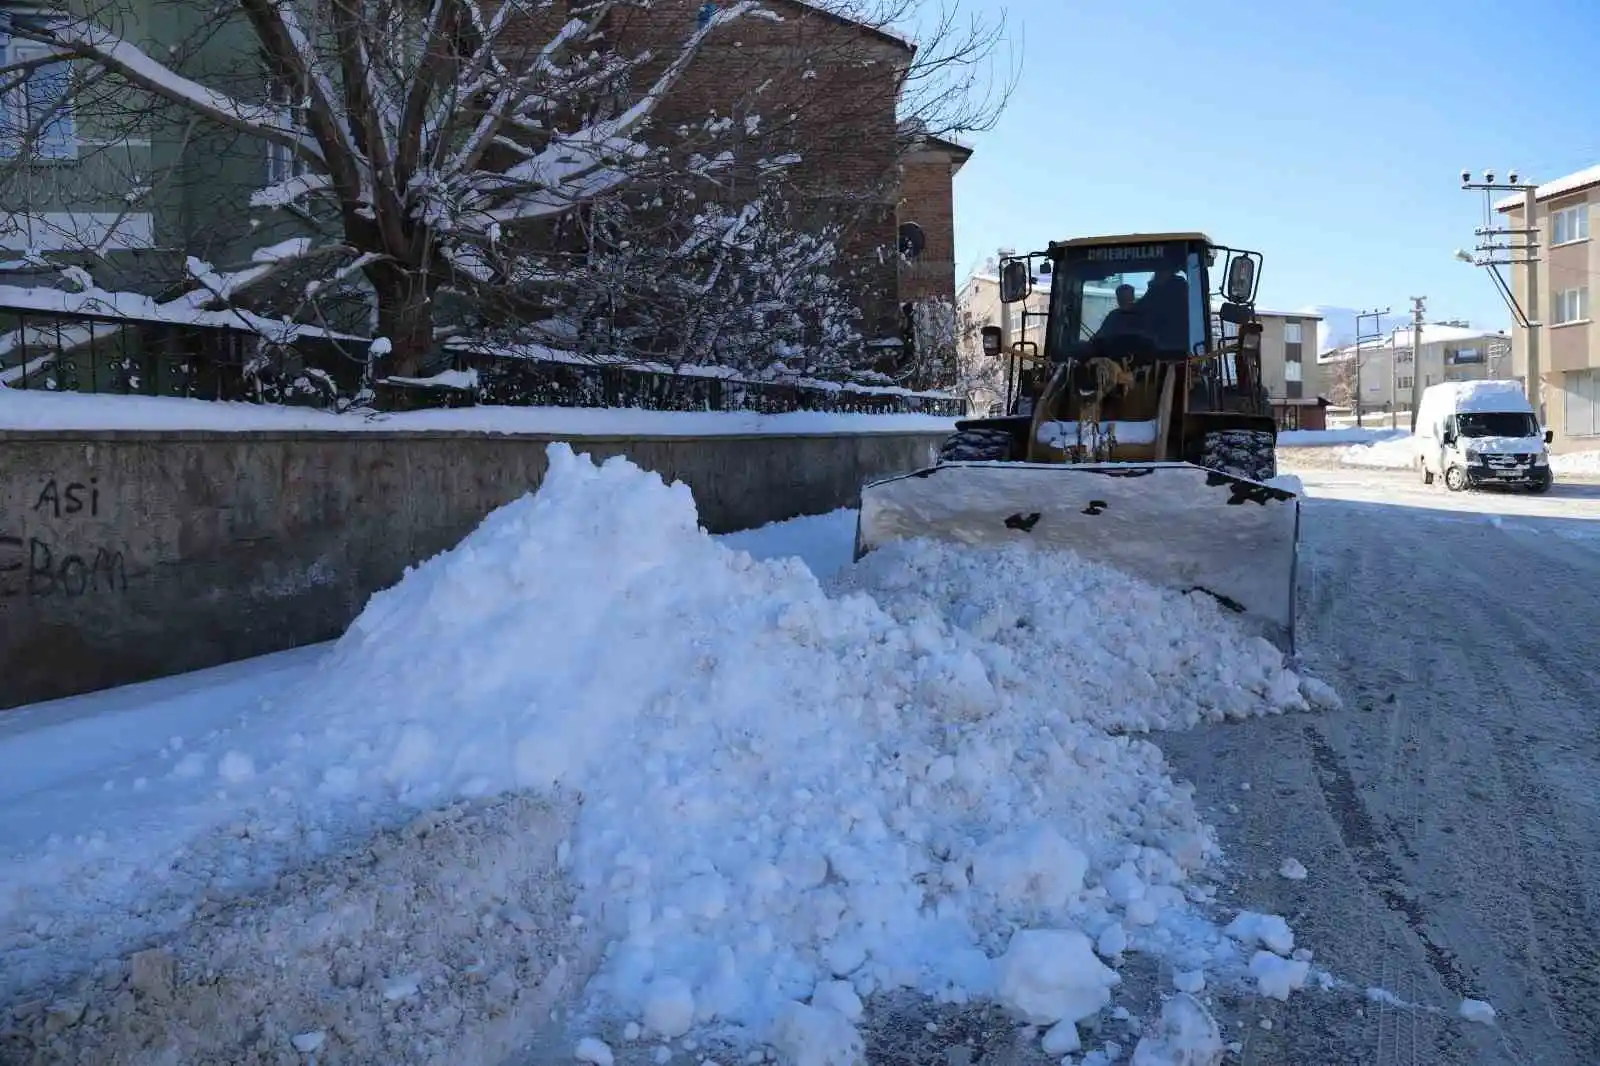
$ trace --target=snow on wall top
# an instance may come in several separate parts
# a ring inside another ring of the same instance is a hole
[[[1535,191],[1536,200],[1541,201],[1579,190],[1588,186],[1600,184],[1600,163],[1561,178],[1539,185]],[[1496,211],[1505,212],[1522,207],[1524,197],[1520,193],[1500,199],[1495,204]]]
[[[480,406],[374,414],[338,414],[316,409],[160,396],[89,394],[0,388],[0,431],[87,430],[253,432],[457,432],[605,437],[626,436],[674,437],[899,433],[915,432],[944,433],[953,430],[956,419],[922,414],[870,414],[805,411],[771,414],[748,412],[684,412],[621,408],[575,408]]]

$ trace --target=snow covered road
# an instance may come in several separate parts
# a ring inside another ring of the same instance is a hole
[[[1301,470],[1307,489],[1300,588],[1301,649],[1311,671],[1338,683],[1347,703],[1343,712],[1246,722],[1218,731],[1162,738],[1180,774],[1198,781],[1243,783],[1206,810],[1236,861],[1238,903],[1285,915],[1321,963],[1351,985],[1343,994],[1298,997],[1278,1007],[1274,1028],[1248,1033],[1244,1062],[1356,1062],[1378,1064],[1600,1062],[1600,683],[1594,634],[1600,619],[1600,487],[1565,483],[1544,497],[1425,489],[1410,472]],[[1463,1024],[1455,1009],[1463,997],[1489,1000],[1498,1014],[1494,1028]],[[1311,873],[1303,882],[1279,877],[1277,865],[1289,845]],[[1383,990],[1411,1007],[1366,997],[1368,988]]]

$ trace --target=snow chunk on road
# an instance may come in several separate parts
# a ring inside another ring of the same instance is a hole
[[[1459,1007],[1459,1015],[1469,1021],[1480,1024],[1489,1025],[1494,1023],[1496,1016],[1496,1012],[1492,1005],[1485,1001],[1467,998],[1463,999]]]
[[[1305,880],[1308,876],[1308,870],[1297,858],[1289,857],[1283,860],[1278,872],[1285,879],[1297,881]]]
[[[1294,949],[1294,936],[1286,922],[1281,916],[1263,914],[1250,911],[1243,911],[1223,930],[1229,935],[1237,939],[1247,948],[1258,943],[1281,955],[1287,955]]]
[[[1163,1003],[1159,1018],[1152,1032],[1141,1038],[1132,1055],[1131,1066],[1221,1066],[1226,1051],[1218,1024],[1208,1010],[1192,995],[1180,992]]]
[[[1110,1002],[1110,989],[1120,982],[1120,976],[1097,958],[1087,937],[1077,930],[1023,930],[1014,935],[1004,956],[997,962],[997,989],[999,1001],[1019,1014],[1028,1023],[1039,1025],[1078,1021],[1088,1018]]]
[[[1285,959],[1268,951],[1256,951],[1249,964],[1249,974],[1257,980],[1258,988],[1262,995],[1281,1000],[1287,1000],[1291,991],[1303,988],[1309,972],[1309,961]]]
[[[646,1028],[656,1034],[669,1039],[685,1035],[694,1023],[695,1003],[692,989],[684,980],[671,976],[664,976],[655,980],[646,988],[641,1006],[642,1019]]]
[[[574,1052],[574,1057],[578,1063],[592,1064],[590,1066],[614,1066],[615,1058],[613,1050],[604,1042],[594,1037],[586,1037],[579,1041]]]

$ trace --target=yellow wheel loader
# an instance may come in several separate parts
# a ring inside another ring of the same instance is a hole
[[[1000,263],[1000,297],[1006,305],[1027,301],[1038,279],[1050,279],[1042,345],[1024,339],[1005,347],[999,327],[983,329],[985,355],[1008,358],[1008,393],[1002,415],[960,421],[941,449],[937,465],[863,486],[855,556],[895,540],[925,537],[976,545],[1011,542],[1067,549],[1164,587],[1207,593],[1284,651],[1293,653],[1299,498],[1274,484],[1277,430],[1261,375],[1261,325],[1254,314],[1260,254],[1218,246],[1200,232],[1074,238]],[[1213,312],[1212,273],[1221,278]]]

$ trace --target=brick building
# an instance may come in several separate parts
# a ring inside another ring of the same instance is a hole
[[[651,136],[672,147],[682,160],[723,156],[723,162],[704,183],[704,194],[733,207],[775,179],[794,220],[803,227],[837,224],[844,232],[841,270],[858,296],[865,339],[886,353],[879,366],[894,370],[900,347],[910,338],[911,310],[919,301],[942,300],[953,306],[956,291],[952,182],[972,149],[925,134],[896,116],[902,89],[916,46],[899,37],[796,0],[763,0],[764,14],[745,15],[714,31],[653,115]],[[647,8],[626,8],[606,30],[620,52],[631,54],[648,49],[660,57],[636,70],[624,90],[634,98],[654,82],[681,41],[723,4],[689,0],[659,0]]]

